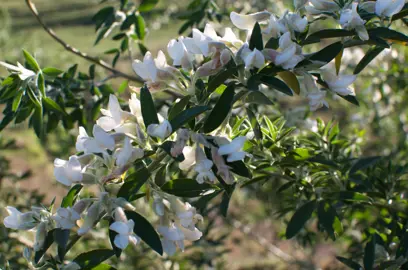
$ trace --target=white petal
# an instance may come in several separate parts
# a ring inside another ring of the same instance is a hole
[[[176,250],[176,246],[173,241],[168,240],[164,239],[162,241],[163,251],[169,256],[171,256],[175,254]]]
[[[259,12],[251,14],[246,15],[235,13],[237,12],[231,12],[230,17],[231,20],[234,25],[238,28],[244,30],[252,30],[256,22],[266,21],[270,16],[270,13],[266,11],[261,11],[263,12]]]
[[[54,170],[54,175],[57,181],[67,186],[71,186],[72,182],[70,180],[66,175],[65,170],[65,168],[61,167],[55,167]]]
[[[194,148],[189,146],[185,146],[183,150],[183,154],[185,158],[184,161],[179,163],[179,168],[182,170],[187,170],[196,162],[195,157],[196,157]]]
[[[110,150],[113,150],[115,146],[115,143],[113,137],[111,136],[103,130],[100,126],[96,125],[94,125],[93,130],[93,134],[96,140],[99,144],[100,145]]]
[[[117,232],[119,234],[123,234],[127,235],[128,233],[128,225],[126,223],[118,221],[117,221],[113,223],[109,226],[110,230]]]
[[[119,234],[115,236],[114,241],[115,246],[123,250],[124,249],[128,246],[129,242],[129,236],[127,235],[123,235]]]

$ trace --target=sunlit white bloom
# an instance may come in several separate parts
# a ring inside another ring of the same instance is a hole
[[[185,146],[182,152],[184,156],[184,161],[180,162],[179,164],[179,168],[182,170],[187,170],[194,165],[196,161],[195,154],[195,148],[194,148],[190,146]]]
[[[185,129],[179,129],[177,132],[177,139],[174,145],[171,149],[170,152],[173,157],[177,157],[178,156],[182,153],[185,146],[189,137],[189,130]]]
[[[353,91],[348,87],[356,80],[356,76],[354,75],[337,75],[333,73],[327,69],[322,69],[321,74],[323,79],[328,85],[330,89],[338,94],[343,96],[350,95],[354,95]]]
[[[260,68],[264,66],[265,64],[265,58],[261,51],[260,51],[255,48],[253,49],[255,50],[250,50],[248,46],[244,45],[245,47],[240,51],[240,55],[243,60],[245,64],[245,69],[249,70],[255,67],[256,68]]]
[[[5,217],[3,221],[3,223],[6,228],[18,230],[28,230],[32,229],[38,224],[38,220],[37,220],[39,217],[38,213],[36,213],[32,211],[26,213],[22,213],[18,210],[15,208],[11,206],[7,206],[6,211],[8,212],[9,216]]]
[[[305,31],[308,24],[308,21],[306,16],[302,17],[301,16],[299,13],[295,13],[289,12],[285,14],[284,19],[285,24],[290,28],[287,30],[293,30],[301,33]]]
[[[375,12],[378,16],[382,17],[385,16],[390,17],[397,13],[401,11],[405,3],[405,0],[377,0],[375,6]]]
[[[5,67],[13,73],[18,74],[19,78],[24,81],[25,80],[34,78],[36,75],[36,73],[34,71],[27,69],[18,62],[17,61],[17,66],[12,65],[4,62],[0,61],[0,65],[4,66]]]
[[[77,156],[73,155],[75,156],[70,156],[68,161],[57,158],[54,161],[54,175],[57,181],[63,184],[63,185],[70,186],[74,183],[82,182],[83,178],[82,169],[80,161],[79,161]]]
[[[147,128],[147,134],[153,137],[157,137],[163,140],[169,136],[172,132],[172,127],[169,121],[167,120],[162,120],[164,121],[160,124],[150,124]]]
[[[207,158],[202,148],[197,146],[196,151],[196,159],[195,170],[198,174],[195,180],[199,183],[203,183],[207,180],[211,182],[214,182],[216,178],[212,170],[213,162]]]
[[[118,233],[114,238],[114,242],[115,246],[123,250],[124,249],[128,246],[129,242],[133,244],[134,245],[136,245],[139,240],[139,238],[135,235],[133,231],[134,227],[135,224],[133,220],[128,220],[127,222],[117,221],[111,224],[109,228],[109,229]]]
[[[106,131],[110,131],[114,129],[117,132],[122,132],[124,128],[123,129],[124,122],[130,118],[131,116],[132,115],[127,112],[122,110],[118,100],[116,96],[111,94],[109,97],[109,100],[108,109],[101,109],[101,113],[105,116],[103,116],[96,121],[97,125],[98,125],[103,129]]]
[[[220,37],[218,37],[214,29],[211,24],[206,24],[205,28],[203,33],[197,29],[193,29],[192,38],[183,38],[183,42],[186,48],[189,53],[194,54],[202,55],[206,57],[215,52],[221,50],[225,48],[225,44],[220,41]]]
[[[113,150],[115,146],[115,142],[113,137],[102,129],[99,125],[93,125],[93,137],[89,137],[86,131],[83,127],[79,127],[79,134],[76,143],[76,147],[77,151],[84,151],[85,154],[94,153],[105,153],[106,149]]]
[[[354,2],[352,5],[351,9],[342,10],[339,22],[343,28],[348,30],[355,29],[357,33],[361,40],[368,40],[369,36],[367,30],[365,26],[365,22],[360,16],[357,11],[357,9],[358,3]]]
[[[341,9],[340,8],[335,2],[336,1],[328,0],[310,0],[308,5],[305,6],[307,12],[312,15],[317,15],[326,12],[335,12]]]
[[[226,183],[230,185],[234,183],[234,178],[229,169],[230,169],[226,164],[224,158],[218,153],[218,149],[214,147],[212,147],[211,150],[212,159],[214,163],[217,168],[217,174],[221,176],[221,177]]]
[[[224,36],[219,40],[230,46],[232,46],[236,49],[239,49],[244,43],[243,41],[238,38],[237,37],[231,28],[227,27],[228,28],[225,28]]]
[[[196,76],[201,77],[210,76],[215,74],[230,61],[231,57],[231,53],[228,49],[224,49],[221,51],[217,51],[213,54],[213,58],[199,67],[196,72]]]
[[[278,20],[274,14],[271,14],[269,19],[268,26],[267,28],[262,31],[265,34],[270,35],[275,38],[277,38],[283,33],[287,31],[287,29],[282,20]]]
[[[185,203],[176,197],[170,197],[169,200],[171,209],[175,213],[178,218],[180,225],[187,229],[194,230],[195,226],[197,222],[202,221],[203,217],[201,215],[197,214],[195,207],[191,206],[189,203]]]
[[[329,105],[325,99],[327,91],[323,91],[319,90],[314,79],[313,79],[312,75],[308,74],[309,73],[304,73],[304,84],[306,88],[307,92],[306,96],[309,101],[310,111],[315,111],[320,108],[324,106],[329,107]]]
[[[47,234],[47,224],[46,222],[42,222],[37,226],[36,233],[36,234],[33,246],[33,250],[36,252],[42,249],[44,245]]]
[[[123,146],[115,152],[114,157],[116,161],[116,165],[120,167],[122,167],[135,160],[143,157],[144,153],[143,149],[133,147],[129,138],[130,137],[125,137],[123,144]]]
[[[76,212],[73,208],[68,207],[66,208],[59,208],[56,212],[56,213],[52,218],[56,221],[57,225],[58,228],[65,229],[71,229],[76,226],[76,221],[80,219],[80,214]]]
[[[163,251],[170,256],[174,255],[178,246],[183,252],[184,250],[184,235],[181,229],[177,227],[173,224],[169,225],[171,226],[158,226],[157,230],[163,237],[162,241]]]
[[[228,155],[227,160],[228,162],[232,162],[236,161],[241,160],[246,156],[246,152],[242,151],[241,151],[247,139],[245,136],[239,136],[231,141],[229,144],[221,145],[218,150],[218,154],[221,155]]]
[[[281,51],[279,52],[274,61],[275,65],[280,66],[285,69],[291,69],[293,68],[300,62],[304,59],[304,57],[301,53],[301,47],[291,40],[291,36],[289,32],[287,32],[281,36],[279,40],[279,47]]]
[[[184,38],[185,37],[179,37],[178,40],[173,39],[168,43],[167,48],[169,55],[173,60],[173,65],[178,66],[182,66],[183,69],[187,70],[191,70],[193,66],[192,61],[193,63],[193,56],[188,52],[186,47],[183,42]]]
[[[246,15],[242,14],[239,14],[235,12],[231,12],[230,14],[230,18],[233,24],[238,28],[244,30],[252,30],[256,22],[264,22],[269,19],[270,15],[271,14],[267,11],[261,11],[263,12],[259,12]]]
[[[131,113],[132,114],[138,118],[138,121],[142,116],[140,100],[137,98],[136,93],[132,93],[131,95],[131,99],[129,99],[129,106]]]
[[[77,230],[78,235],[84,235],[94,227],[96,222],[100,215],[102,210],[101,204],[98,200],[98,202],[94,202],[88,209],[87,213],[85,215],[84,221],[81,227]]]

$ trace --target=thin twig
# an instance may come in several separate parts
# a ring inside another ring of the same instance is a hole
[[[32,13],[43,28],[54,40],[64,47],[64,49],[99,66],[111,72],[117,76],[122,77],[134,82],[143,83],[142,79],[136,76],[127,74],[120,71],[114,68],[107,63],[100,59],[96,57],[90,56],[82,52],[68,44],[56,35],[54,31],[47,26],[41,18],[34,4],[31,0],[26,0],[26,3]]]

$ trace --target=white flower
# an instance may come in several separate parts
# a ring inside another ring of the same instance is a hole
[[[181,66],[185,70],[191,70],[193,67],[193,56],[188,52],[186,47],[183,42],[184,38],[185,37],[179,37],[178,40],[173,39],[168,43],[167,47],[169,55],[173,60],[173,65],[176,66]]]
[[[281,50],[276,57],[274,63],[278,66],[282,66],[282,68],[287,69],[291,69],[293,68],[300,62],[304,59],[304,57],[301,53],[301,47],[291,40],[291,36],[289,32],[287,32],[281,36],[279,40],[279,47]]]
[[[296,10],[297,10],[303,7],[309,0],[293,0],[294,6]]]
[[[395,14],[400,12],[405,4],[405,0],[377,0],[375,6],[375,12],[378,16],[382,17],[384,16],[391,17]]]
[[[156,66],[155,61],[153,58],[152,54],[150,52],[146,52],[142,63],[140,60],[135,60],[132,65],[133,68],[136,74],[146,81],[155,82],[159,81],[158,80],[158,70]]]
[[[17,61],[17,66],[12,65],[4,62],[0,61],[0,65],[2,65],[11,71],[19,76],[21,80],[25,80],[34,78],[36,75],[36,73],[31,70],[27,69],[18,62]]]
[[[57,225],[58,228],[65,229],[71,229],[76,226],[76,221],[80,219],[80,214],[73,209],[73,208],[68,207],[66,208],[59,208],[56,213],[52,218],[56,221]]]
[[[365,27],[365,22],[359,15],[357,11],[357,9],[358,3],[354,2],[351,9],[342,10],[339,22],[343,28],[348,30],[355,29],[357,33],[361,40],[368,40],[369,36],[366,28]]]
[[[195,157],[195,150],[194,148],[190,146],[185,146],[182,152],[184,156],[185,160],[179,163],[179,168],[182,170],[187,170],[192,166],[194,165],[196,161]]]
[[[81,227],[77,230],[78,235],[83,235],[85,234],[94,227],[95,223],[99,217],[100,213],[101,215],[102,206],[101,208],[101,204],[98,200],[98,202],[95,202],[89,207],[84,219],[84,221]]]
[[[99,125],[93,125],[93,138],[88,136],[88,135],[84,128],[82,127],[79,128],[79,134],[77,138],[76,147],[77,151],[84,151],[85,154],[94,153],[105,153],[106,149],[113,150],[115,146],[115,142],[113,137],[102,129]]]
[[[225,45],[224,43],[220,42],[220,37],[218,37],[214,29],[211,24],[206,24],[205,28],[203,33],[197,29],[193,29],[192,38],[183,38],[183,42],[186,48],[189,53],[194,54],[202,55],[206,57],[215,52],[224,49]]]
[[[335,1],[329,0],[310,0],[308,5],[305,6],[307,12],[312,15],[317,15],[326,12],[335,12],[341,9],[340,8]]]
[[[157,137],[163,140],[169,136],[172,132],[172,127],[169,121],[168,120],[164,120],[161,124],[150,124],[147,128],[147,134],[153,137]]]
[[[218,150],[218,154],[221,155],[228,155],[227,160],[228,162],[232,162],[236,161],[241,160],[245,157],[246,153],[247,152],[241,151],[247,138],[244,136],[239,136],[231,141],[229,144],[221,145]]]
[[[211,182],[214,182],[216,178],[212,170],[213,163],[211,160],[207,159],[204,152],[201,147],[197,146],[195,155],[196,163],[194,168],[195,170],[198,174],[196,178],[196,180],[199,184],[203,183],[207,180]]]
[[[116,161],[116,165],[120,167],[122,167],[135,160],[143,157],[144,153],[143,149],[133,147],[129,138],[130,137],[125,137],[122,148],[119,149],[115,152],[114,157]]]
[[[115,246],[123,250],[124,249],[128,246],[129,242],[133,244],[134,245],[136,245],[139,240],[139,238],[135,235],[134,234],[133,230],[135,224],[133,220],[128,220],[127,222],[117,221],[111,224],[109,228],[109,229],[118,233],[114,238],[114,242]]]
[[[179,129],[177,132],[177,139],[174,145],[171,149],[170,152],[173,157],[177,157],[178,156],[182,153],[187,141],[189,138],[189,130],[185,129]]]
[[[237,37],[231,28],[227,27],[228,28],[225,28],[224,36],[219,40],[225,43],[225,44],[229,46],[233,46],[235,49],[239,49],[244,43],[243,41],[238,38]]]
[[[342,75],[342,76],[334,74],[327,69],[322,69],[321,74],[323,79],[328,85],[330,89],[338,94],[343,96],[350,95],[354,95],[353,91],[348,87],[356,80],[356,76],[354,75]]]
[[[197,69],[196,74],[199,77],[203,77],[212,75],[216,74],[219,70],[229,62],[231,58],[231,53],[228,49],[224,49],[221,51],[217,50],[214,54],[212,60],[211,60],[207,62],[202,65]]]
[[[171,226],[158,226],[157,231],[163,236],[162,243],[163,248],[164,252],[170,256],[174,255],[176,251],[176,247],[178,246],[183,252],[184,250],[184,235],[182,230],[174,225],[174,224],[169,225]]]
[[[288,30],[287,29],[282,20],[278,20],[274,14],[271,14],[269,19],[268,26],[268,27],[261,32],[265,33],[263,34],[270,35],[275,38],[279,37],[282,34],[280,33],[284,33]]]
[[[57,158],[54,161],[54,175],[57,181],[63,184],[63,185],[70,186],[74,183],[78,183],[82,181],[83,179],[83,173],[82,168],[77,156],[73,155],[75,156],[70,156],[68,161]]]
[[[131,95],[131,99],[129,99],[129,107],[132,115],[133,114],[139,120],[142,116],[140,100],[137,98],[136,93],[132,93]]]
[[[96,121],[97,125],[98,125],[103,129],[106,131],[110,131],[114,129],[117,132],[122,132],[123,128],[122,127],[125,121],[128,120],[131,115],[127,112],[123,111],[120,106],[119,102],[116,96],[111,94],[109,98],[108,110],[102,109],[101,108],[101,113],[105,116],[103,116]]]
[[[249,70],[250,69],[254,67],[259,68],[263,67],[265,64],[265,58],[261,51],[260,51],[255,48],[253,49],[255,50],[250,50],[247,44],[246,43],[240,52],[240,55],[243,60],[245,64],[245,69]]]
[[[47,234],[47,224],[46,222],[42,222],[38,225],[37,229],[35,239],[33,246],[33,250],[37,252],[37,251],[41,250],[45,242],[45,241]]]
[[[325,99],[327,91],[320,91],[316,85],[315,81],[311,75],[307,73],[304,73],[304,84],[308,93],[307,94],[306,96],[309,101],[310,111],[315,111],[320,108],[324,106],[329,107],[329,105]]]
[[[21,230],[29,230],[34,228],[38,223],[37,219],[39,219],[39,215],[36,213],[32,211],[26,213],[22,213],[15,208],[11,206],[7,206],[6,209],[9,215],[10,216],[5,217],[3,222],[5,227],[10,229]]]
[[[285,14],[284,19],[285,23],[289,26],[290,30],[293,30],[301,33],[305,31],[308,24],[308,21],[306,16],[302,17],[299,15],[301,14],[295,13],[290,12]]]
[[[226,183],[230,185],[234,183],[234,178],[230,171],[229,172],[229,167],[227,166],[223,157],[219,154],[218,153],[218,149],[214,147],[212,147],[211,150],[212,159],[214,163],[217,168],[217,174],[221,176],[221,177]]]
[[[246,15],[242,14],[239,14],[235,12],[231,12],[230,14],[230,18],[233,24],[238,28],[242,30],[252,30],[256,22],[263,22],[269,19],[270,15],[271,14],[267,11],[261,11],[263,12],[259,12]]]

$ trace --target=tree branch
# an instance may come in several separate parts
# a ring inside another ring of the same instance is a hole
[[[96,57],[90,56],[82,52],[68,44],[58,37],[53,30],[48,27],[41,18],[34,4],[31,0],[26,0],[26,3],[32,13],[43,28],[50,36],[68,51],[101,67],[113,73],[115,76],[124,78],[134,82],[143,83],[143,81],[140,77],[124,73],[114,68],[107,63],[100,59]]]

